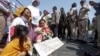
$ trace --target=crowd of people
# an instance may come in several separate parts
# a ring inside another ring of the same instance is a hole
[[[53,37],[58,37],[63,40],[81,40],[87,42],[88,36],[89,17],[88,12],[90,11],[90,7],[89,6],[85,0],[81,0],[80,3],[81,7],[78,14],[77,5],[78,4],[74,3],[72,4],[70,9],[69,12],[66,13],[63,7],[61,8],[60,9],[60,13],[55,5],[52,9],[53,13],[52,12],[50,16],[50,13],[46,10],[44,10],[42,16],[42,11],[40,11],[38,7],[40,3],[39,0],[34,0],[32,1],[32,5],[26,6],[28,7],[22,6],[16,9],[16,10],[13,14],[12,10],[11,12],[10,1],[6,0],[0,0],[0,48],[4,48],[0,55],[1,56],[28,56],[29,54],[32,55],[32,53],[30,53],[33,44],[36,43],[44,41],[48,39],[55,38]],[[93,33],[95,33],[95,39],[94,37],[95,44],[96,46],[100,47],[100,34],[99,36],[100,30],[99,24],[100,12],[100,3],[98,3],[92,0],[90,0],[89,3],[96,11],[95,16],[92,22],[93,22]],[[97,55],[100,54],[99,48],[98,49]],[[12,51],[14,52],[11,52]]]

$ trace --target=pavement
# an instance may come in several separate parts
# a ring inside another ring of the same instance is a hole
[[[70,42],[72,41],[62,41],[65,43],[64,46],[63,46],[51,54],[50,56],[84,56],[84,53],[87,52],[91,54],[92,56],[96,56],[94,55],[96,50],[95,48],[92,48],[94,47],[90,44],[83,43],[79,41],[80,42],[74,41]]]
[[[79,41],[72,41],[65,39],[66,40],[61,40],[64,44],[64,45],[55,51],[51,54],[48,56],[84,56],[84,53],[87,52],[91,54],[93,56],[95,56],[95,53],[97,49],[93,47],[93,44],[89,43],[82,43],[84,42],[77,40]],[[33,52],[33,56],[37,56],[34,54]],[[1,48],[0,50],[2,50]],[[34,50],[33,49],[33,51],[34,51]]]
[[[83,43],[80,41],[72,41],[66,40],[62,40],[64,44],[64,45],[55,51],[51,54],[48,56],[84,56],[84,55],[85,52],[89,53],[93,56],[95,56],[96,48],[93,48],[92,44],[88,43],[87,45],[87,43]],[[37,55],[32,55],[35,56]]]
[[[84,56],[84,54],[85,52],[90,53],[92,56],[95,56],[95,53],[96,53],[97,49],[93,47],[93,44],[92,43],[84,43],[85,42],[79,41],[78,39],[77,41],[75,40],[75,41],[71,41],[66,39],[65,40],[62,40],[63,43],[65,44],[61,47],[48,56]],[[89,37],[91,37],[92,36],[92,32],[91,31],[89,32]],[[90,41],[91,40],[91,38],[88,38],[88,41]],[[33,56],[36,56],[36,55],[33,55]],[[93,38],[92,38],[93,39]]]

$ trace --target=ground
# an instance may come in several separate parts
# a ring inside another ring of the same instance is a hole
[[[91,54],[93,56],[95,56],[96,50],[96,48],[94,48],[92,43],[82,43],[82,41],[74,41],[66,40],[67,39],[61,41],[65,44],[57,50],[55,51],[51,54],[48,56],[84,56],[84,53],[87,52]],[[91,37],[92,33],[90,30],[88,36],[89,34],[89,37]],[[89,41],[92,39],[90,38],[91,39],[88,38],[88,42]],[[35,56],[34,54],[33,56]]]
[[[86,52],[91,53],[92,56],[94,56],[96,49],[92,47],[94,46],[90,45],[92,44],[88,44],[75,41],[63,41],[65,44],[60,48],[51,54],[50,56],[84,56],[85,51]]]

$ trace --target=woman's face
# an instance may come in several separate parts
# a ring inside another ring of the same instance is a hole
[[[24,13],[26,14],[24,15],[28,17],[26,18],[30,18],[31,17],[31,13],[29,9],[26,9]]]
[[[45,27],[45,21],[40,21],[39,26],[41,27]]]

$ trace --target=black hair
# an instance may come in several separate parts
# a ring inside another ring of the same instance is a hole
[[[72,7],[76,7],[77,5],[78,4],[74,3],[73,2]]]
[[[60,8],[61,13],[62,13],[66,14],[65,13],[63,6],[62,8]]]
[[[64,10],[63,6],[61,9],[62,10]]]
[[[21,50],[22,52],[23,50],[23,45],[25,41],[27,41],[26,35],[27,35],[29,31],[27,27],[22,25],[16,25],[14,30],[14,34],[11,38],[11,40],[16,39],[14,38],[19,38],[19,46]]]
[[[57,7],[55,6],[54,5],[53,9],[57,10]]]
[[[80,5],[82,3],[85,3],[85,1],[80,1]]]
[[[96,3],[93,1],[89,1],[89,4]]]
[[[40,3],[40,2],[35,0],[35,1],[32,2],[32,5],[35,6],[36,6],[36,5],[33,4],[37,3],[37,5],[38,7]]]
[[[39,24],[41,21],[47,22],[42,18],[43,19],[39,20]]]
[[[26,9],[30,10],[28,8],[24,8],[24,9],[20,14],[21,17],[24,13]]]

